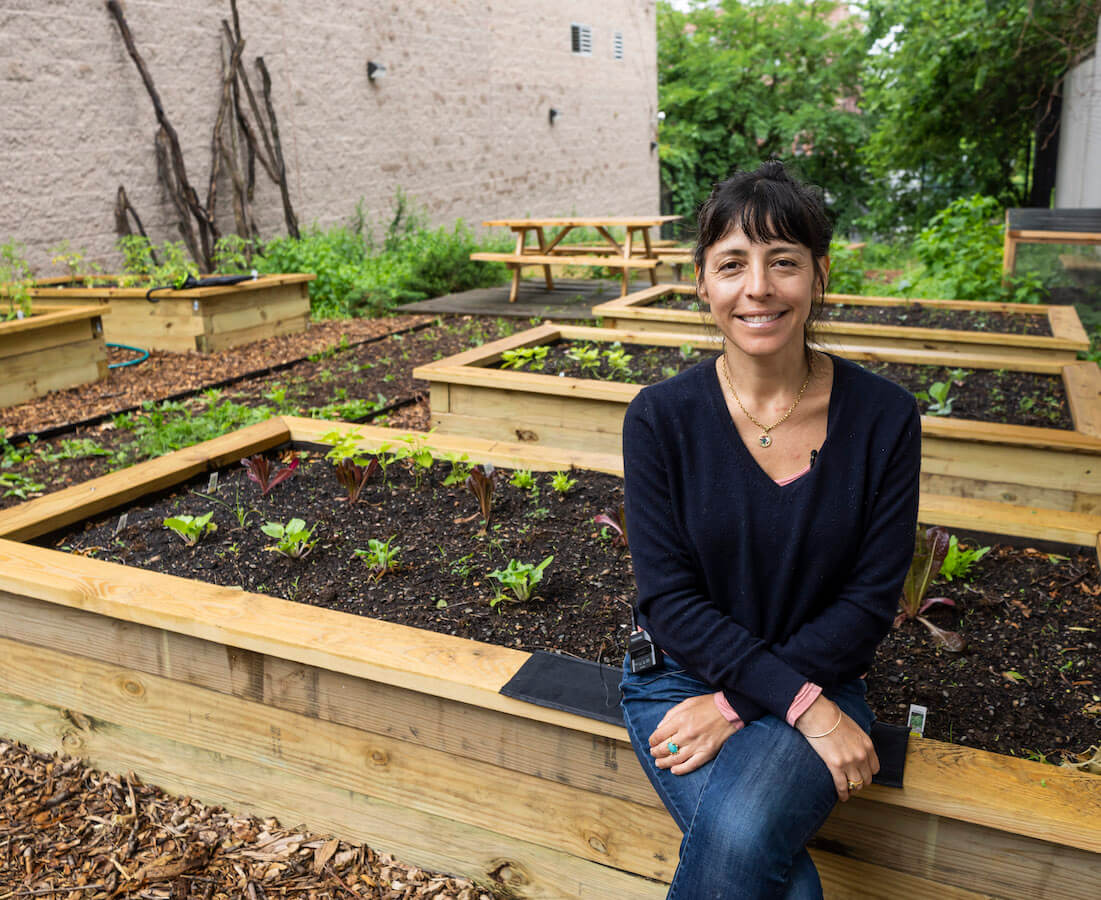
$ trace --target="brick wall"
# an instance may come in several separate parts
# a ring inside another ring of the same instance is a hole
[[[239,0],[247,68],[259,90],[253,59],[260,54],[268,64],[293,200],[300,222],[326,225],[349,218],[360,196],[373,223],[384,222],[399,185],[425,207],[434,223],[531,214],[627,215],[658,212],[657,151],[651,151],[657,109],[655,12],[653,0],[608,0],[599,4],[529,0],[403,0],[354,4],[335,0]],[[0,241],[17,238],[40,273],[50,272],[48,247],[65,239],[108,268],[116,264],[113,206],[117,187],[123,184],[154,240],[177,239],[175,210],[157,181],[153,147],[156,124],[151,103],[112,19],[101,0],[0,0]],[[190,179],[205,198],[210,162],[210,137],[220,93],[221,19],[229,16],[229,0],[124,0],[126,16],[183,147]],[[285,233],[278,192],[261,172],[255,206],[265,237]],[[592,26],[592,56],[571,54],[570,22]],[[223,230],[232,231],[231,190],[224,178],[219,184],[219,220]],[[385,64],[386,77],[370,83],[365,73],[368,59]],[[612,59],[613,30],[623,33],[624,59]],[[553,126],[547,120],[551,106],[563,113]]]

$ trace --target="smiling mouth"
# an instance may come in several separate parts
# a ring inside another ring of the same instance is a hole
[[[750,325],[764,325],[775,321],[785,314],[783,311],[779,312],[764,314],[744,315],[735,317]]]

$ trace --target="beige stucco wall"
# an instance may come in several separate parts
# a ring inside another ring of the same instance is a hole
[[[404,0],[364,3],[331,0],[239,0],[246,60],[258,91],[253,59],[263,54],[274,80],[274,98],[299,221],[326,225],[348,218],[361,196],[373,221],[385,221],[398,185],[426,206],[434,223],[528,214],[656,214],[659,205],[658,156],[651,148],[657,111],[655,8],[653,0],[606,0],[600,4],[527,0]],[[49,271],[47,248],[65,238],[108,267],[115,262],[113,206],[117,187],[123,184],[155,240],[176,239],[175,213],[157,181],[152,145],[156,124],[151,103],[114,23],[100,0],[0,0],[0,240],[21,240],[39,271]],[[229,0],[124,0],[127,18],[184,148],[190,179],[205,198],[210,161],[210,137],[220,92],[220,22],[229,15]],[[265,237],[283,233],[282,208],[275,188],[261,172],[256,205]],[[593,53],[588,58],[570,53],[570,22],[592,25]],[[220,184],[219,221],[232,231],[229,185]],[[368,59],[386,64],[387,76],[372,84],[365,75]],[[613,60],[612,31],[623,32],[625,59]],[[563,112],[553,127],[547,121],[551,106]]]

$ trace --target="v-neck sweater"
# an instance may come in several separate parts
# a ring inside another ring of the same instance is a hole
[[[731,419],[711,358],[674,377],[643,389],[629,405],[623,428],[626,522],[637,587],[639,621],[666,653],[723,694],[746,723],[768,712],[783,718],[807,681],[827,689],[864,673],[891,625],[915,546],[920,462],[920,418],[914,398],[901,387],[846,360],[832,356],[834,372],[825,439],[809,472],[783,486],[772,480],[751,455]]]

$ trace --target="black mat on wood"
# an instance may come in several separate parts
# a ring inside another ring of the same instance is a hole
[[[505,696],[542,706],[572,713],[612,724],[624,725],[619,703],[620,669],[586,660],[536,650],[499,692]],[[901,788],[902,784],[909,731],[907,727],[875,722],[871,735],[881,767],[873,782],[884,786]]]
[[[1101,209],[1092,208],[1070,209],[1012,208],[1007,211],[1010,230],[1062,231],[1094,233],[1101,233]]]
[[[621,286],[620,280],[616,278],[603,280],[575,280],[555,279],[555,290],[548,292],[542,280],[522,280],[515,304],[508,302],[509,284],[491,288],[479,289],[443,296],[402,306],[401,312],[412,314],[460,314],[567,320],[592,319],[591,307],[619,297]],[[632,282],[631,291],[641,290],[651,285],[647,282]]]
[[[543,706],[576,714],[617,725],[624,725],[619,703],[620,669],[584,660],[536,650],[500,692],[506,696]]]

